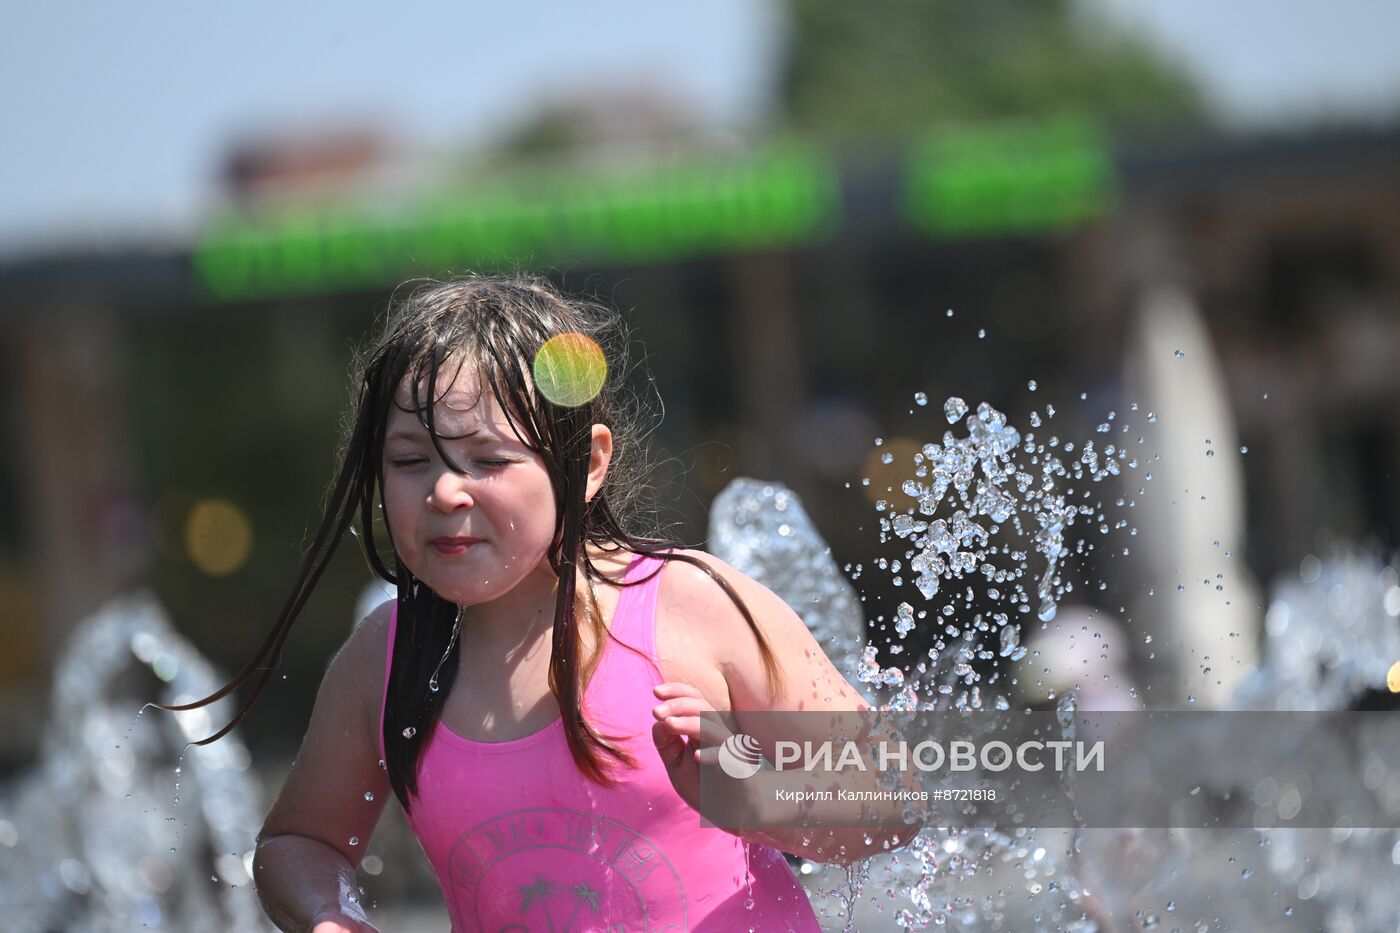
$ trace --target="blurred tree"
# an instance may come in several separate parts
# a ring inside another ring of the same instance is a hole
[[[877,0],[856,4],[831,0],[788,0],[789,32],[780,74],[779,103],[782,121],[795,130],[834,140],[897,138],[939,122],[1025,117],[1073,111],[1121,130],[1161,124],[1203,124],[1209,117],[1208,103],[1196,79],[1184,67],[1087,4],[1073,0]]]
[[[650,156],[687,151],[703,131],[703,121],[685,97],[658,87],[624,88],[585,85],[569,95],[544,102],[513,125],[493,144],[493,154],[502,156],[591,157],[605,161],[622,156]],[[471,154],[472,164],[479,162],[480,153]]]

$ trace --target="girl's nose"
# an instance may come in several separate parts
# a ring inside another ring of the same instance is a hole
[[[461,508],[470,508],[475,502],[467,488],[470,481],[468,477],[444,468],[435,481],[429,497],[429,505],[444,511],[454,511]]]

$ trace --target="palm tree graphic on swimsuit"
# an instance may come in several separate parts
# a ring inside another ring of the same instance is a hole
[[[602,891],[588,887],[588,883],[566,884],[555,884],[542,875],[536,875],[532,881],[518,888],[521,898],[521,917],[528,917],[533,907],[536,914],[544,919],[548,933],[567,933],[572,930],[579,911],[586,903],[594,915],[599,914]],[[513,923],[500,928],[499,933],[531,933],[531,928],[519,923]],[[567,918],[560,917],[561,909],[568,911]],[[562,920],[562,925],[556,925],[556,920]]]

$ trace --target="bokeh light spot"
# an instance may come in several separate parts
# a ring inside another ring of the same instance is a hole
[[[224,500],[210,499],[197,502],[191,510],[185,522],[185,545],[190,558],[199,569],[210,576],[225,576],[239,569],[246,561],[251,550],[252,540],[251,524],[244,511],[237,506]]]
[[[915,465],[914,456],[921,451],[920,445],[909,437],[894,437],[883,441],[869,452],[862,468],[862,476],[870,480],[869,485],[862,488],[870,502],[886,500],[896,503],[895,510],[902,511],[914,501],[901,491],[902,481],[912,474]]]
[[[606,358],[598,344],[586,335],[571,332],[558,335],[545,342],[536,355],[532,368],[533,377],[540,392],[556,405],[573,407],[585,404],[597,396],[605,381],[607,370]]]
[[[1389,668],[1386,679],[1387,687],[1391,693],[1400,693],[1400,661],[1397,661]]]

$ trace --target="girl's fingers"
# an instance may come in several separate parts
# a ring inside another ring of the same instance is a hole
[[[720,724],[706,717],[677,715],[664,717],[659,720],[666,729],[674,734],[684,736],[690,740],[709,745],[720,744],[730,737],[731,733]]]
[[[689,696],[681,696],[661,702],[653,710],[654,717],[676,733],[707,744],[719,744],[729,738],[732,732],[718,719],[710,703],[702,698]]]
[[[659,719],[669,716],[686,716],[699,715],[705,712],[714,712],[712,707],[706,700],[690,697],[679,697],[662,702],[652,709],[655,717]]]
[[[687,683],[674,681],[654,685],[653,692],[658,698],[663,700],[685,696],[704,699],[702,693],[695,687]]]
[[[675,784],[677,771],[681,766],[689,747],[684,741],[673,734],[661,723],[656,723],[652,729],[654,743],[663,763]]]
[[[653,710],[653,715],[665,730],[675,735],[683,736],[697,744],[719,745],[733,734],[717,717],[711,703],[694,686],[681,682],[668,682],[654,686],[654,692],[662,701]]]

